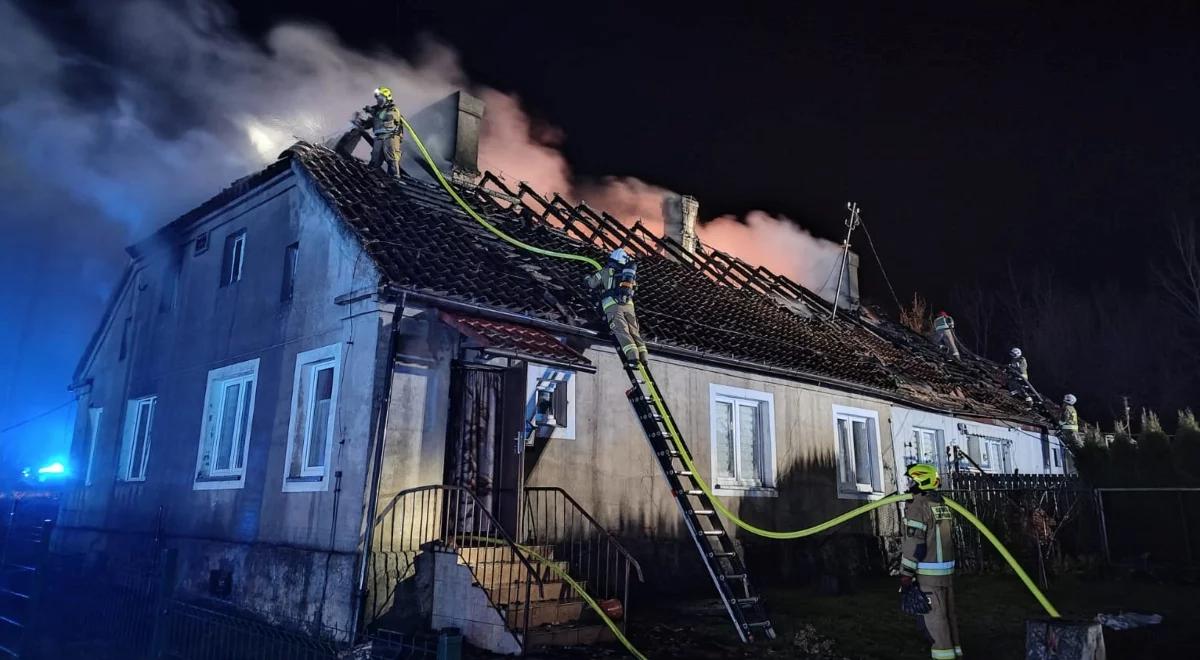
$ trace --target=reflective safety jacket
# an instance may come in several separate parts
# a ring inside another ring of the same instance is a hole
[[[919,583],[929,586],[946,586],[950,584],[955,565],[952,511],[937,492],[917,492],[906,507],[903,522],[903,539],[901,565],[901,574],[915,577]]]
[[[1028,364],[1026,358],[1022,356],[1022,357],[1011,359],[1008,365],[1009,370],[1028,381]]]
[[[631,263],[619,268],[610,264],[587,278],[587,285],[593,289],[599,289],[603,291],[603,297],[601,301],[602,309],[607,310],[615,304],[632,304],[637,285],[636,276],[636,265]]]
[[[1079,425],[1078,413],[1073,405],[1068,404],[1064,406],[1062,416],[1060,422],[1060,428],[1065,431],[1078,431]]]
[[[372,106],[367,109],[371,119],[371,127],[373,135],[377,137],[388,137],[403,133],[403,128],[400,118],[400,113],[391,102],[385,104]]]
[[[935,331],[942,331],[954,329],[955,325],[952,317],[946,316],[939,316],[934,319],[933,327]]]

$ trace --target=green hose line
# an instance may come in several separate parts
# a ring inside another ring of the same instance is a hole
[[[858,516],[892,503],[911,500],[912,494],[895,494],[856,508],[812,527],[784,532],[767,530],[755,526],[741,519],[716,496],[693,461],[643,363],[639,363],[638,369],[648,388],[652,400],[667,428],[677,451],[700,488],[724,517],[741,529],[762,537],[779,540],[797,539],[817,534],[844,523]],[[442,186],[465,212],[496,236],[517,247],[540,255],[583,262],[599,270],[602,264],[586,256],[547,250],[517,240],[497,228],[472,209],[458,194],[442,174],[416,132],[406,119],[401,117],[402,122],[411,135],[419,151]],[[1043,607],[1052,617],[1059,618],[1060,614],[1036,586],[1007,549],[976,516],[949,498],[944,498],[949,506],[973,524],[996,548]],[[600,616],[621,642],[636,657],[645,660],[580,585],[554,565],[526,548],[521,548],[569,583]]]
[[[631,655],[639,660],[649,660],[639,652],[625,636],[620,629],[586,591],[583,586],[575,580],[552,561],[542,556],[527,546],[514,544],[519,550],[535,562],[547,568],[571,587],[585,602],[589,607],[597,613],[603,622],[613,633],[619,642],[629,651]],[[500,541],[495,538],[468,536],[462,538],[495,545],[500,545]]]
[[[1060,618],[1060,614],[1033,582],[1016,560],[998,538],[972,513],[953,500],[947,497],[942,497],[946,504],[969,521],[986,537],[1013,569],[1024,584],[1051,617]]]
[[[401,121],[412,137],[418,149],[441,185],[465,212],[488,230],[503,240],[519,248],[544,256],[583,262],[589,264],[598,271],[602,268],[601,264],[594,259],[581,255],[557,252],[540,248],[520,241],[504,233],[486,220],[461,198],[457,192],[445,178],[431,156],[417,133],[405,118],[401,115]]]
[[[676,449],[694,479],[716,508],[725,517],[739,527],[753,534],[767,538],[785,540],[807,537],[824,531],[841,524],[857,516],[892,503],[911,500],[912,494],[896,494],[864,505],[809,528],[783,532],[762,529],[744,521],[728,508],[712,491],[708,483],[700,476],[700,472],[683,443],[671,417],[667,412],[661,398],[647,372],[644,363],[639,363],[638,369],[648,388],[652,400],[665,423]]]
[[[517,546],[537,562],[545,566],[574,589],[577,594],[599,615],[603,622],[613,633],[621,644],[629,651],[631,655],[639,660],[648,660],[645,656],[636,649],[619,628],[607,615],[595,600],[584,590],[583,586],[576,581],[553,562],[543,557],[526,546]]]

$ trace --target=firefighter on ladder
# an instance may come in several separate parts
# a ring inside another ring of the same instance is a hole
[[[904,612],[920,616],[919,625],[924,635],[931,643],[931,657],[935,660],[952,660],[963,656],[958,633],[952,580],[955,563],[951,510],[936,491],[940,484],[937,468],[933,465],[921,463],[909,466],[906,473],[911,483],[912,500],[906,507],[903,520],[904,530],[901,564],[901,604]]]
[[[601,306],[607,322],[621,350],[626,363],[629,367],[636,367],[640,361],[644,363],[648,355],[647,348],[641,338],[634,306],[634,295],[637,284],[636,266],[622,247],[611,252],[606,266],[586,279],[589,289],[601,291]]]

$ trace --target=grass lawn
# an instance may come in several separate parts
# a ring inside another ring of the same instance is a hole
[[[635,644],[652,660],[664,658],[847,658],[854,660],[928,659],[928,648],[916,631],[915,619],[899,612],[896,579],[864,580],[853,595],[823,596],[810,589],[767,589],[766,595],[778,635],[774,642],[748,647],[739,644],[723,611],[716,600],[635,604],[630,633]],[[1165,622],[1158,626],[1122,632],[1105,631],[1109,660],[1200,657],[1200,587],[1133,580],[1108,580],[1059,577],[1046,593],[1065,618],[1089,619],[1101,612],[1133,611],[1162,614]],[[1025,620],[1045,616],[1039,605],[1014,576],[961,576],[956,582],[960,629],[966,654],[969,658],[1015,660],[1024,658]],[[821,638],[832,644],[832,652],[805,650],[821,648]],[[798,633],[811,639],[799,647],[794,641]],[[806,624],[816,630],[816,643],[805,629]]]

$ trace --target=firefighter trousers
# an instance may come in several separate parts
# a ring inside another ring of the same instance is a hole
[[[400,170],[401,146],[401,138],[399,134],[388,136],[376,136],[372,148],[370,166],[375,167],[384,166],[388,174],[392,176],[399,176]]]
[[[952,660],[963,657],[956,618],[954,593],[952,585],[942,586],[932,586],[920,585],[921,590],[929,597],[931,610],[918,620],[924,634],[931,642],[931,659],[936,660]]]
[[[629,303],[622,304],[613,302],[604,310],[609,327],[621,349],[623,355],[626,360],[640,358],[644,362],[648,356],[648,351],[640,336],[640,332],[633,304]]]
[[[938,330],[936,333],[936,343],[940,346],[944,346],[952,357],[956,358],[960,358],[960,353],[957,344],[954,332],[951,328],[947,330]]]

